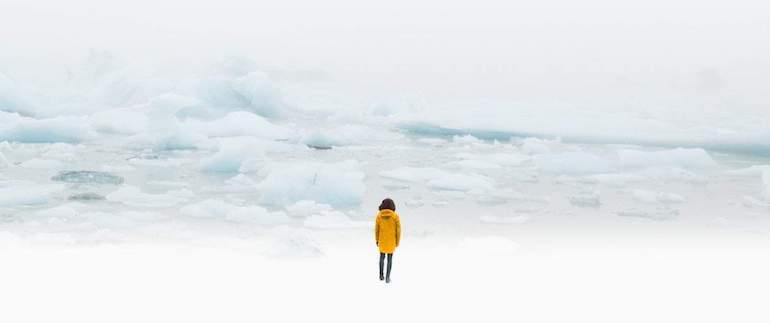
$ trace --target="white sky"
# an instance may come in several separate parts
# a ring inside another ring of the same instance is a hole
[[[764,101],[763,86],[770,71],[770,5],[760,1],[600,1],[397,1],[378,2],[333,0],[325,1],[177,1],[50,1],[0,0],[0,63],[34,65],[74,61],[83,57],[89,48],[108,50],[119,56],[132,59],[191,61],[228,55],[245,55],[269,66],[319,69],[356,79],[367,79],[447,92],[466,91],[480,95],[504,95],[512,89],[530,88],[543,90],[596,92],[620,79],[642,86],[668,90],[676,82],[697,83],[697,72],[715,70],[729,88]]]

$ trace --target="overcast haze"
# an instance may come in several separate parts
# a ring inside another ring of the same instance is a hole
[[[39,66],[81,60],[89,49],[107,50],[117,56],[135,62],[140,59],[161,62],[185,60],[191,62],[235,54],[250,57],[262,65],[281,68],[322,70],[340,79],[344,78],[438,95],[463,94],[493,97],[522,96],[521,91],[539,90],[542,95],[566,95],[571,92],[606,93],[610,85],[646,94],[714,90],[740,94],[743,105],[763,105],[768,100],[764,90],[770,53],[768,5],[759,1],[544,1],[530,2],[484,1],[463,2],[431,1],[427,2],[397,1],[369,5],[354,1],[288,1],[259,3],[248,1],[108,1],[3,1],[0,13],[0,37],[3,41],[0,57],[5,71],[29,64]]]

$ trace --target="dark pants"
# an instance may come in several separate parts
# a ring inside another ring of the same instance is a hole
[[[379,269],[380,277],[383,277],[383,269],[384,265],[385,253],[380,253],[379,262]],[[391,271],[393,254],[391,253],[387,255],[388,262],[387,267],[387,274],[388,280],[389,279]]]

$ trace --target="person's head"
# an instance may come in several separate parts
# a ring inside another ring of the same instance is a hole
[[[379,207],[379,210],[388,209],[395,211],[395,204],[393,200],[389,198],[385,198],[381,203]]]

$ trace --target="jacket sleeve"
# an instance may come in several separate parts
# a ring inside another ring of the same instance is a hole
[[[380,224],[380,219],[379,214],[376,218],[375,231],[375,240],[378,245],[379,240]]]
[[[400,242],[401,232],[400,218],[397,215],[395,218],[395,225],[396,223],[395,229],[396,233],[395,246],[398,247]]]

